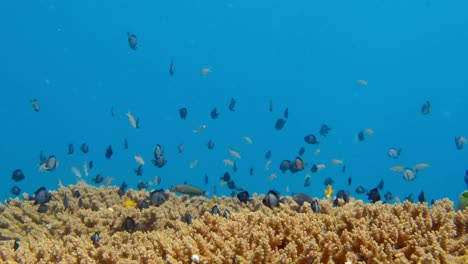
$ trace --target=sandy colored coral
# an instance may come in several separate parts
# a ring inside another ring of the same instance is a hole
[[[300,207],[290,198],[273,210],[262,204],[263,195],[254,195],[252,202],[243,205],[236,198],[222,197],[217,203],[221,213],[227,208],[231,213],[229,218],[210,214],[209,200],[201,197],[190,198],[186,196],[181,197],[168,192],[169,200],[161,206],[142,209],[121,206],[124,201],[131,199],[139,203],[148,198],[149,192],[129,190],[122,198],[117,193],[117,187],[97,188],[82,183],[52,192],[53,198],[46,213],[37,213],[38,206],[31,201],[10,200],[0,206],[0,261],[13,263],[191,263],[191,255],[198,255],[201,263],[344,263],[348,261],[352,263],[468,263],[468,208],[462,212],[453,210],[453,204],[448,200],[442,200],[429,207],[425,204],[365,204],[361,201],[351,199],[351,202],[340,207],[333,207],[330,201],[320,200],[321,213],[314,213],[307,202]],[[136,231],[132,233],[126,231],[122,225],[127,215],[136,221]],[[73,197],[74,190],[79,190],[83,204],[79,207],[78,199]],[[96,232],[100,233],[100,241],[95,245],[90,237]],[[70,207],[65,209],[62,201],[65,193],[69,197]],[[193,222],[189,225],[185,219],[188,214],[192,216]],[[13,246],[16,239],[20,247],[15,251]]]

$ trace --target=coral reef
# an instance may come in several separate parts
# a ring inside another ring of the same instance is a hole
[[[244,204],[236,198],[220,197],[216,202],[221,213],[227,209],[231,212],[228,217],[210,214],[210,199],[199,197],[177,196],[167,190],[169,198],[163,205],[141,209],[134,207],[124,207],[123,203],[130,199],[138,203],[147,199],[149,192],[130,190],[120,197],[116,187],[98,188],[80,183],[51,192],[52,198],[45,213],[39,213],[34,201],[9,200],[0,205],[0,261],[10,263],[189,263],[194,260],[200,263],[468,263],[468,208],[463,211],[454,211],[452,202],[448,200],[436,201],[434,205],[405,203],[392,205],[379,203],[366,204],[359,200],[351,199],[349,203],[335,208],[329,200],[319,200],[320,212],[314,213],[307,201],[300,207],[288,196],[279,206],[272,209],[262,204],[263,195],[254,195],[251,202]],[[135,221],[134,230],[128,231],[123,223],[128,216]],[[90,239],[95,233],[99,234],[99,240],[94,242]],[[67,209],[63,200],[65,193],[69,200]],[[79,199],[72,195],[77,189],[81,195]],[[15,240],[20,246],[15,250]],[[187,215],[191,216],[192,221],[187,221]]]

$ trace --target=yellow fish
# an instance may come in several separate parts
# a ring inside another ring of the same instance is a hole
[[[210,208],[211,208],[216,204],[217,200],[217,196],[215,195],[214,194],[210,202],[208,203],[207,207]]]
[[[326,189],[324,191],[327,198],[328,199],[330,199],[331,195],[333,192],[332,186],[329,184],[328,184]]]
[[[136,208],[137,207],[137,203],[135,201],[131,200],[127,200],[122,204],[124,208],[125,207],[132,207]]]
[[[129,120],[130,124],[133,128],[137,128],[137,124],[135,119],[133,115],[129,112],[126,113],[128,114],[126,114]]]

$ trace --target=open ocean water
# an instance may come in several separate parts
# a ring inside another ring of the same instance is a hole
[[[354,191],[359,184],[370,190],[384,180],[382,195],[389,191],[402,201],[412,193],[415,203],[423,189],[426,200],[448,198],[455,201],[466,188],[465,171],[468,167],[468,148],[456,149],[455,136],[468,136],[468,2],[461,0],[278,1],[47,1],[3,1],[0,5],[0,21],[3,37],[0,45],[1,129],[0,151],[1,201],[14,197],[10,190],[15,184],[30,195],[42,185],[50,190],[57,189],[59,180],[65,185],[76,183],[78,179],[70,168],[77,167],[88,184],[97,174],[114,178],[111,184],[118,185],[125,181],[134,190],[139,181],[148,182],[159,176],[161,184],[149,186],[149,190],[162,188],[167,189],[184,182],[200,187],[212,194],[231,196],[232,190],[219,179],[227,170],[235,182],[250,192],[266,193],[272,188],[284,195],[303,192],[324,199],[324,179],[332,177],[334,196],[339,189],[348,190],[353,197],[367,201],[367,196]],[[294,160],[302,146],[306,148],[302,159],[307,165],[303,171],[282,173],[279,168],[281,160]],[[394,166],[413,168],[418,162],[431,165],[419,171],[413,181],[404,181],[402,174],[389,170]],[[54,171],[39,172],[41,150],[57,158],[59,165]],[[162,169],[151,165],[156,144],[163,145],[167,163]],[[133,158],[140,154],[145,160],[143,176],[137,176],[134,172],[138,165]],[[287,107],[289,114],[283,129],[275,129],[275,122],[282,117]],[[10,178],[14,169],[21,169],[26,177],[17,183]],[[136,35],[138,42],[136,51],[129,47],[127,32]],[[391,147],[402,149],[399,159],[391,159],[387,154]],[[140,120],[138,130],[130,126],[127,111]],[[303,137],[309,134],[317,135],[318,145],[307,144]],[[367,129],[375,131],[362,142],[357,139],[358,133]],[[324,123],[332,128],[328,136],[322,137],[318,131]],[[265,171],[265,152],[272,152],[270,170]],[[223,163],[224,158],[236,161],[237,173]],[[317,173],[310,172],[312,164],[323,164],[327,167]],[[420,108],[426,101],[430,101],[430,114],[423,115]],[[84,177],[83,165],[91,160],[95,164]],[[179,110],[184,106],[189,111],[185,120],[180,119]],[[209,113],[216,106],[220,118],[212,120]],[[240,152],[241,159],[230,157],[229,148]],[[342,160],[347,169],[332,164],[332,159]],[[236,100],[235,112],[227,108],[232,97]],[[90,147],[86,155],[79,148],[85,141]],[[38,100],[40,111],[36,112],[31,104],[32,99]],[[108,160],[104,154],[111,144],[113,156]],[[67,144],[74,144],[74,154],[67,155]],[[192,131],[203,124],[207,127],[201,134]],[[211,138],[215,144],[214,150],[208,149],[207,144]],[[175,68],[173,77],[168,73],[172,60]],[[306,174],[310,174],[310,186],[304,187]],[[212,71],[202,77],[201,70],[208,67]],[[184,153],[178,153],[178,144],[184,144]],[[199,163],[192,169],[188,165],[196,159]],[[252,139],[253,145],[244,140],[245,135]],[[365,80],[368,85],[359,85],[357,80]],[[122,148],[127,137],[129,149]],[[273,172],[278,177],[269,180]],[[114,106],[115,116],[110,115]]]

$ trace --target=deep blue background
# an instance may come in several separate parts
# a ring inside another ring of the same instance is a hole
[[[455,150],[454,137],[460,135],[468,136],[467,110],[468,82],[468,3],[462,0],[322,1],[197,1],[3,1],[0,5],[0,21],[3,37],[0,45],[1,129],[0,151],[1,201],[11,196],[11,172],[18,167],[24,171],[27,179],[17,184],[26,192],[31,193],[41,186],[56,189],[59,178],[65,185],[77,182],[70,166],[81,168],[84,162],[93,159],[95,166],[86,182],[98,173],[115,178],[113,185],[126,181],[133,189],[140,179],[132,171],[138,166],[133,157],[136,153],[144,156],[146,163],[143,181],[151,180],[156,174],[162,178],[161,188],[186,182],[204,187],[211,195],[216,184],[219,194],[229,195],[231,190],[219,186],[219,178],[226,169],[221,160],[229,158],[228,147],[238,149],[242,156],[233,180],[251,192],[265,193],[273,187],[284,194],[287,184],[292,192],[306,192],[313,196],[324,197],[323,181],[328,175],[336,181],[332,188],[354,190],[356,186],[375,187],[381,179],[385,180],[385,189],[402,199],[411,193],[416,197],[423,189],[428,200],[446,197],[455,200],[466,187],[463,178],[468,165],[467,149]],[[307,171],[295,174],[282,174],[278,168],[281,160],[294,158],[307,133],[317,133],[323,122],[333,127],[329,137],[321,141],[319,157],[313,155],[314,147],[308,146],[303,159],[308,163]],[[420,162],[430,163],[431,167],[421,172],[413,182],[405,182],[401,176],[388,170],[393,165],[411,166]],[[57,171],[38,173],[39,150],[59,158],[60,165]],[[150,164],[157,143],[164,145],[168,164],[159,170]],[[313,163],[325,163],[328,168],[312,176],[311,187],[303,188],[304,177]],[[288,106],[290,117],[283,131],[274,130],[274,123],[283,113]],[[356,133],[367,128],[375,129],[375,134],[363,142],[355,143]],[[141,129],[131,128],[125,114],[128,110],[141,119]],[[126,32],[136,33],[139,42],[137,52],[129,49]],[[348,169],[345,175],[330,163],[332,158],[343,159]],[[403,148],[400,160],[387,158],[388,147]],[[264,173],[265,153],[269,148],[273,152],[271,170]],[[432,103],[432,113],[426,117],[420,113],[420,107],[427,99]],[[235,112],[229,112],[227,108],[231,96],[239,100]],[[189,111],[187,121],[179,120],[178,109],[185,106]],[[108,161],[103,156],[109,143],[114,147],[114,156]],[[220,119],[213,121],[208,115],[214,106],[220,111]],[[37,98],[42,108],[40,112],[34,112],[29,101]],[[202,123],[208,126],[202,135],[193,134],[192,130]],[[89,143],[90,151],[86,156],[78,149],[82,142]],[[202,67],[212,67],[213,72],[204,78],[199,75]],[[66,155],[68,143],[75,144],[75,155]],[[168,74],[171,58],[177,70],[172,78]],[[217,146],[210,152],[205,144],[212,138]],[[184,154],[176,153],[178,143],[186,144]],[[368,80],[368,87],[357,86],[358,78]],[[255,144],[247,146],[242,136],[250,136]],[[131,147],[124,152],[122,146],[126,136]],[[271,182],[267,177],[276,170],[279,177]],[[114,104],[118,115],[112,119],[109,111]],[[274,104],[274,113],[267,112],[270,98]],[[197,168],[189,169],[187,165],[198,158]],[[209,185],[203,186],[205,172],[210,176]],[[345,186],[350,173],[353,178],[353,186]],[[253,177],[247,174],[251,165],[256,169]]]

